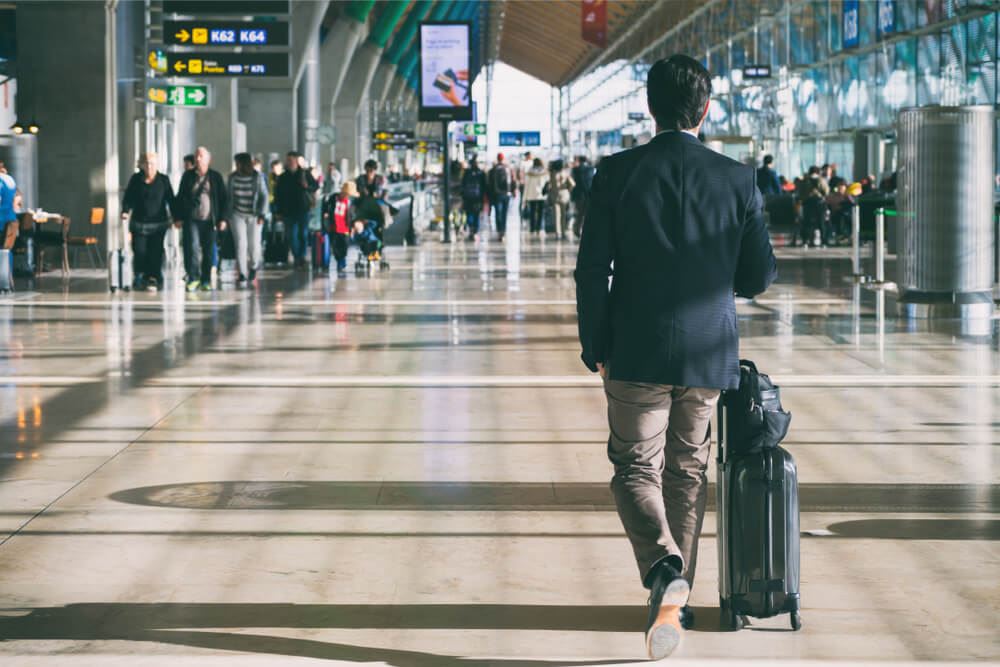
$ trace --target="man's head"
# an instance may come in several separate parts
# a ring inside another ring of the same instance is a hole
[[[3,161],[0,161],[0,174],[6,174],[7,170],[5,165]]]
[[[332,161],[329,161],[327,165],[327,169],[328,173],[331,173],[337,170],[336,163]]]
[[[699,62],[687,56],[678,54],[655,63],[649,71],[647,79],[647,100],[650,112],[656,121],[658,130],[687,130],[696,131],[701,125],[706,115],[711,93],[711,81],[709,73]]]
[[[282,164],[280,160],[274,159],[276,160],[271,161],[270,166],[270,170],[272,174],[279,175],[282,173]]]
[[[502,153],[498,153],[497,156],[497,164],[499,165],[504,163],[505,159],[505,155]]]
[[[773,156],[769,154],[764,156],[763,160],[763,164],[765,167],[769,167],[773,164],[774,160]]]
[[[195,165],[195,154],[188,154],[183,157],[183,164],[185,171],[189,170],[194,169]]]
[[[285,166],[286,170],[293,172],[297,171],[299,168],[299,153],[295,151],[290,151],[286,153],[285,160]]]
[[[142,154],[139,160],[139,167],[143,172],[147,179],[151,179],[156,175],[158,167],[158,155],[154,152],[147,152]]]
[[[205,173],[208,169],[211,163],[211,153],[205,146],[198,146],[194,155],[194,165],[196,170],[200,173]]]
[[[370,176],[375,174],[378,169],[378,163],[372,159],[368,159],[364,164],[364,170],[366,174]]]

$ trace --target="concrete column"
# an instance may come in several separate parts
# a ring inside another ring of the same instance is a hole
[[[296,110],[294,89],[289,88],[252,88],[240,90],[240,118],[247,126],[247,147],[253,153],[268,156],[274,154],[283,155],[297,146],[295,126]]]
[[[72,217],[72,234],[92,233],[89,223],[89,210],[94,207],[103,207],[109,220],[118,216],[121,185],[117,135],[119,98],[131,99],[133,89],[117,82],[116,55],[121,42],[116,25],[117,3],[74,1],[54,3],[19,2],[16,6],[16,34],[19,75],[18,107],[23,122],[36,118],[41,130],[37,137],[38,199],[34,204]],[[53,39],[55,35],[86,35],[86,39]]]
[[[336,126],[334,106],[352,61],[352,57],[358,45],[365,37],[367,33],[366,24],[345,16],[336,22],[324,41],[320,46],[320,70],[321,74],[320,89],[320,121]],[[335,158],[332,146],[330,158]]]
[[[369,99],[368,93],[382,49],[367,41],[359,47],[352,60],[350,69],[341,88],[335,107],[335,126],[337,130],[336,146],[338,154],[349,159],[355,164],[360,160],[361,152],[358,113],[366,107]]]
[[[197,145],[206,147],[212,154],[212,167],[225,175],[233,169],[233,155],[243,147],[239,145],[237,126],[238,119],[238,88],[236,79],[220,79],[213,82],[214,104],[212,108],[197,111],[195,133]]]
[[[302,147],[304,156],[309,163],[319,164],[320,160],[318,134],[320,123],[321,106],[320,99],[320,82],[319,43],[318,39],[313,39],[311,46],[304,52],[304,65],[303,74],[298,89],[299,111],[299,143]]]
[[[397,66],[391,62],[383,61],[377,68],[369,93],[372,100],[381,104],[386,102],[396,74]]]

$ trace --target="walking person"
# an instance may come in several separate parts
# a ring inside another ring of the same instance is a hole
[[[200,288],[204,291],[212,291],[211,272],[215,262],[217,234],[226,228],[225,215],[229,208],[228,196],[225,181],[219,172],[211,168],[211,152],[201,145],[194,154],[194,167],[184,172],[176,195],[177,207],[175,222],[183,225],[185,266],[187,275],[187,291],[193,292]]]
[[[354,181],[347,181],[342,186],[340,192],[325,198],[323,208],[323,219],[330,241],[330,245],[336,264],[337,273],[340,278],[346,276],[346,260],[351,233],[355,217],[354,202],[360,195]]]
[[[286,155],[284,171],[278,177],[275,196],[275,210],[277,218],[284,221],[287,232],[291,238],[291,246],[296,268],[305,267],[308,246],[309,221],[315,202],[316,193],[319,187],[309,170],[303,167],[301,155],[295,151],[289,151]]]
[[[462,175],[461,184],[461,193],[463,210],[465,214],[468,233],[467,240],[478,240],[480,216],[484,208],[484,202],[487,192],[487,183],[485,174],[480,168],[474,155],[469,161],[469,166]]]
[[[763,218],[762,199],[756,185],[754,169],[707,149],[696,137],[710,106],[711,80],[708,71],[694,59],[679,54],[655,63],[647,75],[647,99],[658,133],[648,144],[603,159],[597,172],[576,266],[577,304],[583,363],[603,377],[610,431],[608,454],[615,469],[611,486],[620,518],[633,550],[643,585],[651,591],[645,641],[651,659],[667,657],[680,642],[690,587],[694,579],[698,544],[706,503],[711,417],[722,390],[738,388],[738,330],[733,293],[750,298],[764,291],[776,277],[775,261]]]
[[[543,162],[540,158],[534,158],[531,168],[525,172],[523,197],[529,222],[529,230],[532,235],[539,236],[541,232],[545,201],[545,195],[544,191],[547,175]]]
[[[575,185],[571,177],[566,174],[562,159],[550,162],[550,173],[548,185],[548,204],[552,212],[556,238],[566,238],[569,232],[569,206],[571,202],[571,194]]]
[[[489,198],[494,210],[498,235],[501,242],[505,239],[507,220],[511,196],[515,188],[515,180],[512,169],[505,163],[505,156],[502,152],[497,157],[497,164],[489,171]]]
[[[580,235],[583,222],[587,213],[590,198],[590,194],[595,171],[594,167],[586,156],[581,155],[576,158],[576,164],[571,173],[574,184],[572,192],[572,199],[574,207],[573,232],[578,239]]]
[[[132,239],[134,288],[155,291],[164,284],[163,276],[164,242],[175,204],[173,190],[168,177],[158,171],[158,158],[157,153],[150,152],[142,154],[138,165],[139,169],[130,179],[126,187],[122,204],[122,218],[127,221]]]
[[[262,261],[262,243],[263,227],[268,211],[268,189],[264,176],[254,168],[252,156],[246,152],[234,155],[235,171],[230,174],[228,182],[230,209],[227,218],[230,222],[235,248],[238,274],[237,287],[242,288],[255,281],[257,273]]]
[[[780,180],[778,174],[772,167],[774,160],[773,156],[769,154],[764,156],[762,165],[757,171],[757,184],[759,189],[765,200],[769,197],[782,195],[782,190]]]

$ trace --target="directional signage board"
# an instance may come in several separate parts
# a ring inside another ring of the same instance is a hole
[[[168,20],[163,22],[164,43],[168,45],[219,46],[288,46],[290,42],[289,37],[289,25],[287,21],[260,22],[222,21],[172,21]]]
[[[242,15],[246,16],[288,14],[290,10],[290,0],[163,0],[162,11],[167,14],[175,14],[195,16],[218,15]]]
[[[149,85],[146,98],[151,102],[167,106],[202,108],[209,106],[209,86],[205,84],[191,84],[187,85]]]
[[[170,53],[167,57],[167,73],[172,76],[195,77],[289,77],[289,56],[288,52],[276,53],[227,53],[195,52],[193,53]]]
[[[534,131],[501,131],[499,134],[499,145],[504,146],[541,146],[541,141],[540,132]]]
[[[483,123],[467,123],[463,125],[461,130],[463,134],[470,137],[475,136],[485,136],[487,132],[487,126]]]
[[[377,130],[372,133],[372,138],[377,142],[399,143],[413,140],[415,136],[413,130]]]

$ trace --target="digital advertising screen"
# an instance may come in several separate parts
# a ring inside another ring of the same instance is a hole
[[[424,121],[473,120],[472,108],[470,70],[470,42],[471,24],[451,22],[447,23],[423,23],[420,27],[420,97],[419,120]]]

